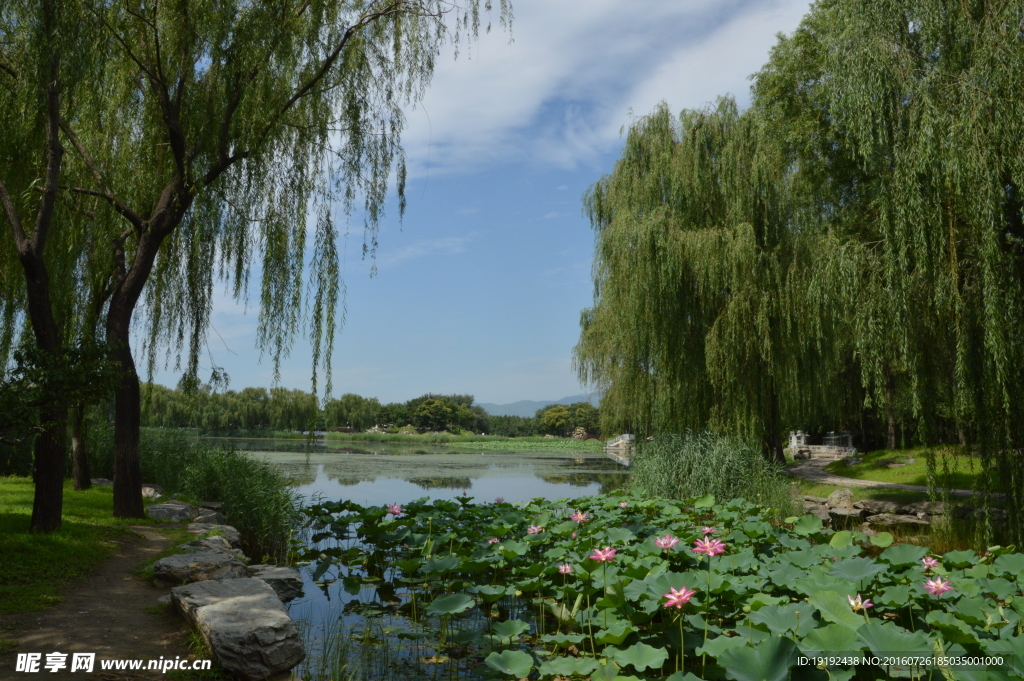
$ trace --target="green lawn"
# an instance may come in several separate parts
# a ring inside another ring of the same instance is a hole
[[[0,613],[24,612],[42,609],[59,603],[61,587],[70,580],[82,578],[97,564],[110,555],[114,538],[132,535],[127,525],[156,522],[149,520],[112,518],[112,487],[99,487],[79,492],[74,491],[70,479],[65,484],[62,529],[49,535],[29,531],[34,489],[31,479],[19,477],[0,477]]]
[[[846,477],[883,482],[927,486],[927,466],[924,448],[905,450],[880,450],[857,456],[863,460],[854,466],[848,466],[842,461],[833,462],[824,469],[828,472]],[[981,470],[980,460],[961,454],[959,448],[947,447],[935,450],[935,456],[939,486],[961,489],[972,489]],[[904,466],[889,469],[886,464],[909,462]]]
[[[900,504],[905,504],[929,499],[927,494],[900,490],[884,490],[856,487],[850,487],[854,501],[869,500],[879,500],[890,501]],[[799,480],[793,484],[800,495],[809,495],[821,497],[827,497],[840,486],[817,483],[806,480]]]

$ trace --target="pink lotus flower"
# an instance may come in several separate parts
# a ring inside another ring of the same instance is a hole
[[[620,502],[619,502],[618,506],[622,508],[624,508],[628,507],[628,502],[624,501]]]
[[[617,550],[607,546],[603,549],[595,549],[593,554],[589,558],[598,562],[609,562],[614,560]]]
[[[589,521],[589,516],[585,513],[577,509],[570,517],[570,519],[578,523],[583,523]]]
[[[939,562],[936,558],[932,557],[923,557],[922,560],[923,567],[927,569],[933,569],[939,567]]]
[[[947,591],[953,589],[949,581],[944,581],[940,578],[930,580],[926,580],[924,586],[925,590],[935,596],[940,596]]]
[[[499,540],[498,538],[490,538],[487,543],[490,545],[491,544],[497,543]]]
[[[692,551],[698,554],[703,554],[712,557],[725,552],[727,545],[720,540],[716,539],[709,540],[705,537],[704,539],[695,541]]]
[[[537,534],[543,532],[544,527],[534,525],[530,525],[527,531],[527,534]]]
[[[860,593],[858,593],[856,599],[848,595],[848,600],[854,612],[858,612],[863,609],[865,610],[874,607],[870,600],[862,600]]]
[[[574,532],[571,534],[571,538],[577,538],[577,534],[578,533]]]
[[[680,540],[668,533],[663,537],[656,538],[654,542],[655,546],[662,548],[664,553],[666,553],[676,545]]]
[[[703,535],[707,536],[705,535],[713,534],[716,532],[716,528],[715,528],[711,526],[704,526],[702,530]]]
[[[502,497],[498,497],[495,499],[495,503],[502,503],[506,500]]]
[[[401,505],[397,504],[388,505],[388,513],[398,516],[403,513],[403,509]]]
[[[558,572],[564,575],[571,573],[573,570],[573,566],[568,563],[564,563],[559,565]]]
[[[670,587],[670,593],[662,595],[669,600],[662,606],[666,608],[675,607],[680,610],[685,604],[689,602],[692,597],[697,591],[689,589],[684,585],[680,591]]]

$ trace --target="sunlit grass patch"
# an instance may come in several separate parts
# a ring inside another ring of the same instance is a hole
[[[134,534],[127,526],[153,521],[135,519],[116,519],[112,517],[112,487],[97,487],[84,491],[74,491],[71,481],[65,482],[62,528],[49,534],[31,532],[30,527],[34,488],[31,478],[15,477],[0,477],[0,612],[24,612],[42,609],[60,602],[60,589],[69,581],[86,576],[93,567],[110,555],[114,539]]]
[[[849,467],[844,461],[833,462],[825,468],[827,472],[845,477],[882,482],[928,486],[926,449],[920,448],[907,450],[879,450],[865,454],[859,454],[860,462]],[[973,489],[982,470],[980,460],[963,453],[960,448],[946,447],[934,450],[938,486],[959,489]]]

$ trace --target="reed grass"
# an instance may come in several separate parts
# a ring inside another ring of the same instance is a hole
[[[792,506],[789,484],[780,467],[767,461],[762,454],[760,446],[742,439],[705,432],[697,433],[689,432],[681,435],[671,434],[658,436],[652,441],[638,443],[632,466],[633,487],[644,490],[649,496],[682,499],[713,494],[719,501],[741,497],[786,515],[790,513]]]

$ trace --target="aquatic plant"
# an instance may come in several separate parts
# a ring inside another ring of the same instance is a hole
[[[984,556],[962,550],[931,557],[923,546],[893,544],[891,535],[830,530],[813,514],[776,520],[774,511],[739,498],[719,504],[712,496],[676,501],[619,493],[572,500],[475,504],[471,498],[409,501],[398,518],[383,508],[345,501],[319,504],[305,510],[315,542],[307,554],[314,580],[341,579],[348,588],[372,588],[394,603],[416,635],[431,641],[434,657],[503,678],[551,680],[557,677],[632,680],[754,679],[758,679],[817,678],[799,658],[837,657],[821,663],[820,672],[834,679],[941,678],[930,661],[941,655],[952,659],[943,678],[960,678],[956,657],[986,660],[969,668],[971,679],[1015,678],[1024,673],[1024,556],[1011,547],[991,546]],[[852,663],[866,656],[890,658],[888,667]],[[692,546],[688,551],[670,551],[678,541]]]

